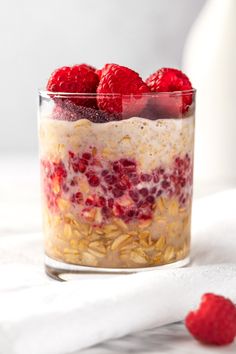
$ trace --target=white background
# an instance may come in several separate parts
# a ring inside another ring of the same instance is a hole
[[[161,66],[169,66],[180,67],[183,47],[188,31],[202,6],[206,0],[37,0],[0,0],[0,113],[1,117],[0,140],[0,154],[10,154],[23,153],[29,155],[36,155],[37,149],[37,125],[36,121],[37,107],[37,88],[45,86],[47,78],[56,67],[78,63],[86,62],[98,67],[107,62],[115,62],[129,66],[139,72],[144,78]]]

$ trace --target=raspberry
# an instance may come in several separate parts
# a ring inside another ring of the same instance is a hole
[[[47,86],[47,90],[52,92],[75,93],[95,93],[98,85],[99,79],[96,73],[94,68],[86,64],[81,64],[79,65],[75,65],[71,67],[66,66],[56,69],[51,75],[48,81]],[[69,99],[75,103],[75,104],[90,107],[96,107],[96,98],[80,97],[76,96]]]
[[[170,68],[163,68],[158,70],[147,78],[146,82],[151,92],[172,92],[185,91],[192,90],[192,86],[190,81],[184,73],[179,70]],[[161,95],[157,98],[154,97],[152,100],[158,112],[163,116],[167,114],[176,117],[178,117],[187,112],[192,103],[192,93],[185,93],[182,95],[176,93],[171,95]]]
[[[234,339],[236,335],[236,307],[230,300],[225,298],[221,296],[208,293],[208,294],[203,295],[201,304],[199,309],[195,311],[190,312],[187,316],[185,320],[186,326],[192,335],[198,340],[204,343],[211,344],[219,345],[223,345],[231,343]]]
[[[123,113],[123,116],[126,117],[136,115],[144,108],[147,99],[141,95],[150,91],[148,87],[142,80],[138,74],[134,71],[126,67],[115,64],[106,64],[105,66],[99,74],[101,75],[99,84],[97,90],[97,94],[104,94],[104,96],[97,96],[98,104],[99,108],[110,113]]]

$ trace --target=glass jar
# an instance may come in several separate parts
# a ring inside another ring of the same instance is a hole
[[[54,93],[39,91],[39,128],[43,221],[47,272],[50,276],[57,277],[62,273],[74,273],[83,271],[100,272],[130,272],[166,266],[183,266],[189,261],[191,217],[194,134],[195,90],[181,92],[151,93],[135,96]],[[117,113],[109,113],[98,110],[97,100],[107,100],[107,105],[118,101],[122,109]]]

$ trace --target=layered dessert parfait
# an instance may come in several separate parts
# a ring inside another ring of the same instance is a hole
[[[105,268],[143,268],[163,265],[186,260],[189,256],[191,212],[193,161],[194,121],[194,91],[188,78],[180,70],[164,68],[157,71],[144,82],[137,73],[130,69],[114,64],[107,64],[101,71],[85,64],[69,67],[61,68],[52,73],[47,85],[47,91],[40,92],[40,150],[45,250],[49,259],[72,265]]]

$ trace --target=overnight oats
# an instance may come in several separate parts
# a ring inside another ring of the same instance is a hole
[[[143,82],[139,76],[130,69],[113,64],[107,65],[100,71],[83,64],[72,67],[64,67],[57,70],[50,77],[46,91],[40,91],[39,128],[43,215],[47,272],[51,275],[56,274],[51,270],[78,271],[84,269],[128,270],[141,269],[171,264],[184,265],[189,259],[193,168],[194,122],[194,99],[195,93],[187,77],[181,72],[175,69],[160,69]],[[84,90],[85,80],[88,85]]]

